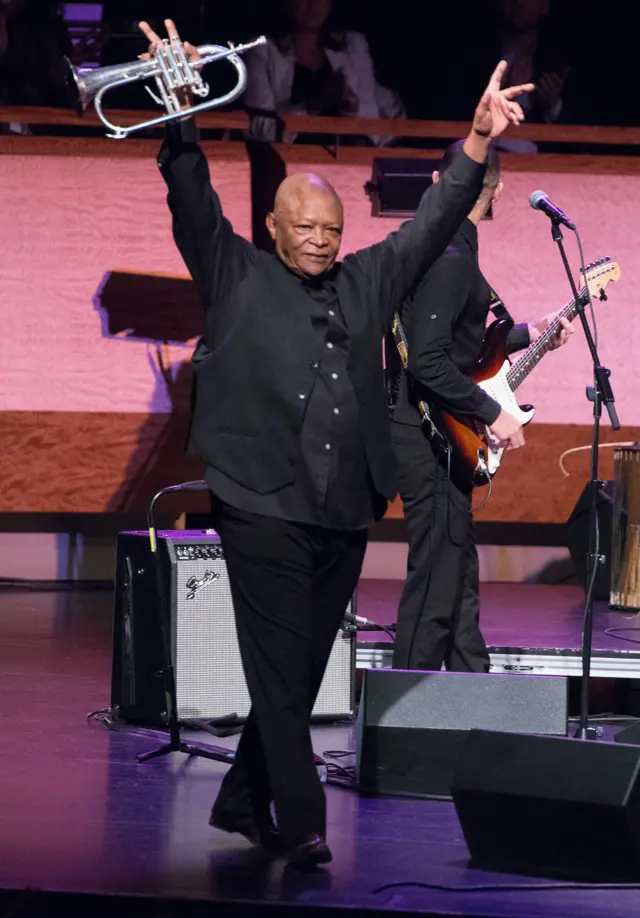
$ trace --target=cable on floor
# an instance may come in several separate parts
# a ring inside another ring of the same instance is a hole
[[[525,884],[476,884],[468,886],[460,886],[432,883],[421,881],[399,881],[381,886],[371,891],[374,895],[393,889],[404,887],[411,887],[448,892],[461,893],[494,892],[576,890],[636,890],[640,889],[640,883],[636,883],[574,882],[568,882],[562,881]]]

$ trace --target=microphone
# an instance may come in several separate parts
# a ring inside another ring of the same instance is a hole
[[[539,190],[532,193],[529,200],[530,206],[543,212],[553,221],[563,225],[573,231],[576,231],[576,226],[561,210],[551,203],[548,197],[544,191]]]

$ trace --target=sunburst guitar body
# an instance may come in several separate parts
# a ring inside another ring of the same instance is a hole
[[[513,325],[510,319],[501,319],[494,322],[487,329],[481,353],[476,363],[465,373],[525,427],[534,417],[535,409],[530,405],[519,406],[514,393],[544,355],[551,349],[560,327],[560,315],[572,321],[587,301],[587,286],[593,300],[606,300],[605,288],[609,282],[617,280],[621,274],[619,266],[606,257],[588,266],[585,272],[586,285],[579,291],[578,302],[573,300],[562,309],[558,316],[538,339],[513,363],[508,358],[507,339]],[[468,418],[457,417],[442,409],[434,408],[430,412],[432,422],[450,447],[451,472],[461,486],[479,486],[488,484],[500,467],[504,451],[492,437],[487,427]]]

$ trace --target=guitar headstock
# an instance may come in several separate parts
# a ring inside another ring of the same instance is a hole
[[[602,300],[606,299],[605,289],[609,282],[618,280],[621,273],[619,265],[611,260],[610,256],[606,256],[586,266],[585,272],[587,285],[591,296]]]

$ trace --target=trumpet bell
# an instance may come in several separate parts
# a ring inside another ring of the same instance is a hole
[[[157,69],[153,60],[145,61],[136,61],[123,64],[117,64],[95,69],[88,69],[76,68],[69,59],[65,57],[65,83],[69,100],[77,115],[82,116],[101,90],[108,88],[122,80],[143,79],[147,76],[152,77]]]

